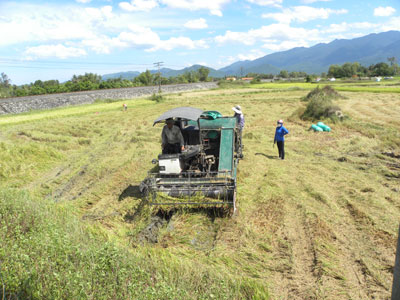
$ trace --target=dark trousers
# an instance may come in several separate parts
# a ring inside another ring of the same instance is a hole
[[[236,136],[235,147],[235,151],[240,155],[238,156],[242,155],[243,146],[242,141],[242,133],[243,129],[239,127],[238,127]]]
[[[177,144],[166,144],[162,150],[162,154],[172,154],[181,153],[181,147],[179,143],[175,143]]]
[[[284,149],[284,141],[277,141],[277,145],[279,154],[279,158],[284,159],[285,154]]]

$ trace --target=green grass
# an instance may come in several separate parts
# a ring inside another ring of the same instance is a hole
[[[134,100],[123,100],[115,101],[110,103],[106,101],[103,104],[100,100],[94,104],[83,105],[66,108],[57,108],[44,111],[32,111],[27,113],[12,115],[13,116],[7,115],[0,116],[0,125],[8,125],[26,122],[30,122],[36,120],[48,119],[64,117],[75,115],[97,114],[101,112],[114,111],[122,111],[122,103],[135,103],[135,106],[149,105],[151,101],[140,99],[142,100]]]
[[[395,88],[391,87],[385,87],[381,86],[377,87],[362,87],[344,86],[338,86],[334,88],[338,90],[339,91],[358,92],[378,93],[400,93],[400,87]]]
[[[2,241],[0,252],[0,273],[6,299],[149,299],[225,299],[240,298],[265,292],[262,287],[253,281],[240,279],[207,266],[195,266],[191,259],[178,258],[150,248],[145,248],[134,251],[130,251],[124,247],[118,247],[112,242],[105,242],[104,237],[76,217],[69,206],[56,206],[46,201],[31,198],[28,193],[14,190],[2,190],[0,194],[0,237]],[[196,267],[196,273],[191,272]]]
[[[161,103],[143,99],[63,108],[47,111],[0,117],[0,270],[7,298],[62,299],[267,299],[367,299],[373,294],[377,298],[389,298],[392,278],[390,268],[393,262],[400,209],[398,189],[399,161],[382,153],[397,151],[400,145],[399,99],[397,93],[342,92],[347,97],[336,101],[348,119],[336,124],[327,123],[333,130],[329,133],[309,132],[310,122],[300,120],[294,112],[306,106],[301,100],[309,91],[301,86],[291,90],[277,84],[277,89],[230,88],[170,95]],[[232,218],[221,217],[206,209],[188,209],[176,210],[169,221],[160,227],[156,244],[144,243],[140,236],[158,209],[145,205],[138,191],[138,186],[153,166],[150,161],[160,153],[161,126],[152,126],[153,120],[166,110],[179,106],[190,106],[221,111],[223,115],[232,115],[231,107],[238,104],[242,106],[247,121],[244,134],[245,156],[238,167],[238,214]],[[277,149],[271,146],[277,119],[283,119],[290,133],[286,141],[286,161],[277,160]],[[128,111],[122,111],[122,103],[128,103]]]
[[[393,84],[398,83],[399,85],[399,81],[393,82],[394,81],[386,82],[370,82],[366,83],[350,82],[342,82],[339,81],[335,82],[308,83],[289,82],[273,83],[267,83],[255,84],[251,85],[252,88],[273,89],[291,90],[295,89],[299,89],[308,90],[313,89],[318,86],[322,88],[327,85],[333,86],[336,90],[340,91],[357,92],[380,93],[400,93],[400,86],[394,87]]]

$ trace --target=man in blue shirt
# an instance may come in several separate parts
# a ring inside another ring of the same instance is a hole
[[[284,148],[284,135],[288,134],[289,132],[283,125],[283,120],[278,120],[274,139],[274,144],[277,143],[279,155],[279,158],[283,160],[285,155]]]

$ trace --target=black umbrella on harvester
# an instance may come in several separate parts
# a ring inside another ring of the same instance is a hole
[[[197,121],[197,119],[201,116],[204,111],[200,109],[191,107],[179,107],[170,110],[166,112],[159,117],[154,121],[153,126],[156,124],[166,120],[170,118],[178,118]]]

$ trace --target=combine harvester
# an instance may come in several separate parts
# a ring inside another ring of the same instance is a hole
[[[181,205],[194,206],[209,206],[229,208],[229,213],[233,214],[236,210],[236,178],[239,159],[243,157],[242,152],[243,148],[241,138],[235,117],[224,117],[217,111],[205,111],[190,107],[180,107],[168,111],[155,120],[153,126],[158,123],[164,123],[166,119],[174,118],[174,124],[180,128],[185,141],[185,150],[178,154],[158,154],[158,160],[154,159],[152,164],[158,164],[154,172],[149,172],[148,176],[140,185],[140,190],[144,195],[150,205],[173,206]]]

